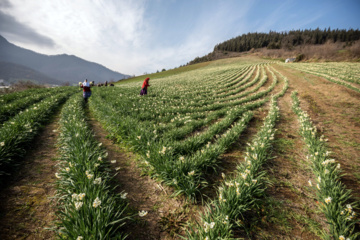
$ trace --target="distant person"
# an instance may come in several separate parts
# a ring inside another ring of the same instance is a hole
[[[151,86],[149,84],[149,82],[150,78],[146,78],[143,83],[142,85],[142,89],[141,90],[140,95],[147,95],[147,87]]]
[[[108,84],[107,80],[106,82],[105,80],[105,86],[109,85]]]
[[[85,81],[82,83],[81,88],[83,88],[83,95],[85,103],[87,103],[88,99],[91,95],[91,91],[90,87],[91,88],[90,84],[86,78]]]

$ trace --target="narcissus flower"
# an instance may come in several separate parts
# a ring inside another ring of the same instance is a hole
[[[84,202],[75,202],[75,206],[76,210],[78,210],[82,207],[83,203]]]
[[[146,216],[148,213],[148,211],[142,210],[143,211],[139,211],[139,216],[142,217]]]
[[[96,208],[101,205],[101,201],[98,197],[94,200],[93,205],[93,207]]]
[[[97,177],[94,181],[94,184],[100,184],[102,180],[100,176],[98,179]]]
[[[331,197],[327,197],[329,198],[325,198],[325,201],[327,204],[331,203],[332,199]]]
[[[123,199],[126,199],[126,196],[129,194],[125,192],[126,193],[123,193],[119,196]]]

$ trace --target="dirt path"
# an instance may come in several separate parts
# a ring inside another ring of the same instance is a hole
[[[55,146],[58,133],[53,131],[57,129],[58,117],[55,117],[49,125],[47,125],[33,141],[32,148],[21,162],[22,165],[17,173],[11,176],[8,185],[0,193],[0,239],[4,240],[11,239],[25,239],[29,240],[50,239],[55,239],[54,232],[44,229],[51,227],[55,218],[54,214],[55,210],[50,198],[54,196],[55,192],[53,184],[56,178],[55,173],[56,156],[57,150]]]
[[[127,198],[129,202],[129,207],[135,215],[140,210],[148,211],[148,215],[142,218],[130,223],[125,226],[125,230],[129,235],[128,240],[144,240],[175,239],[174,233],[180,230],[181,224],[185,223],[188,217],[184,214],[190,210],[181,197],[171,198],[172,191],[158,182],[148,176],[142,176],[141,168],[137,167],[136,156],[130,152],[126,151],[114,143],[106,137],[108,134],[94,118],[90,116],[89,122],[93,129],[95,134],[95,138],[100,142],[102,142],[108,153],[108,160],[116,160],[116,163],[111,165],[115,168],[121,167],[115,179],[119,185],[118,192],[124,191],[128,193]]]

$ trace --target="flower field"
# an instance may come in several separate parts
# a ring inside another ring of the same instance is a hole
[[[0,96],[0,121],[0,175],[14,174],[42,127],[56,111],[60,114],[58,122],[57,165],[54,170],[55,208],[56,220],[52,225],[54,239],[277,239],[294,237],[298,239],[357,239],[359,235],[358,200],[360,179],[354,170],[360,169],[359,142],[354,136],[360,131],[360,124],[351,125],[359,121],[360,98],[359,63],[329,63],[285,64],[257,59],[217,61],[207,66],[162,77],[151,77],[147,95],[139,96],[141,82],[122,81],[114,87],[92,87],[92,96],[86,104],[77,88],[68,88],[32,90]],[[120,166],[116,165],[120,159],[109,158],[108,147],[96,139],[96,133],[89,123],[89,118],[95,119],[118,148],[134,154],[132,161],[142,174],[133,178],[141,185],[144,177],[148,177],[155,186],[161,185],[167,189],[163,194],[178,201],[180,206],[177,211],[166,208],[166,201],[153,208],[143,209],[140,202],[153,200],[151,194],[145,199],[133,199],[132,194],[121,190],[126,182],[117,182],[116,175],[120,175],[129,170],[131,164]],[[329,84],[338,90],[338,98],[333,98],[325,89]],[[167,230],[150,229],[146,224],[147,220],[160,227]],[[328,120],[330,113],[333,119],[341,119],[342,127]],[[345,144],[340,137],[345,135],[352,144]],[[308,77],[318,84],[309,85]],[[330,135],[328,143],[323,135]]]

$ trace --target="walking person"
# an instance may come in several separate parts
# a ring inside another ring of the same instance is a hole
[[[140,95],[147,95],[147,87],[151,86],[149,85],[149,81],[151,79],[147,77],[144,81],[142,85],[142,89],[141,90]]]
[[[85,81],[82,83],[81,88],[83,88],[83,95],[85,103],[87,103],[88,99],[91,95],[91,91],[90,87],[91,88],[90,84],[86,78]]]

